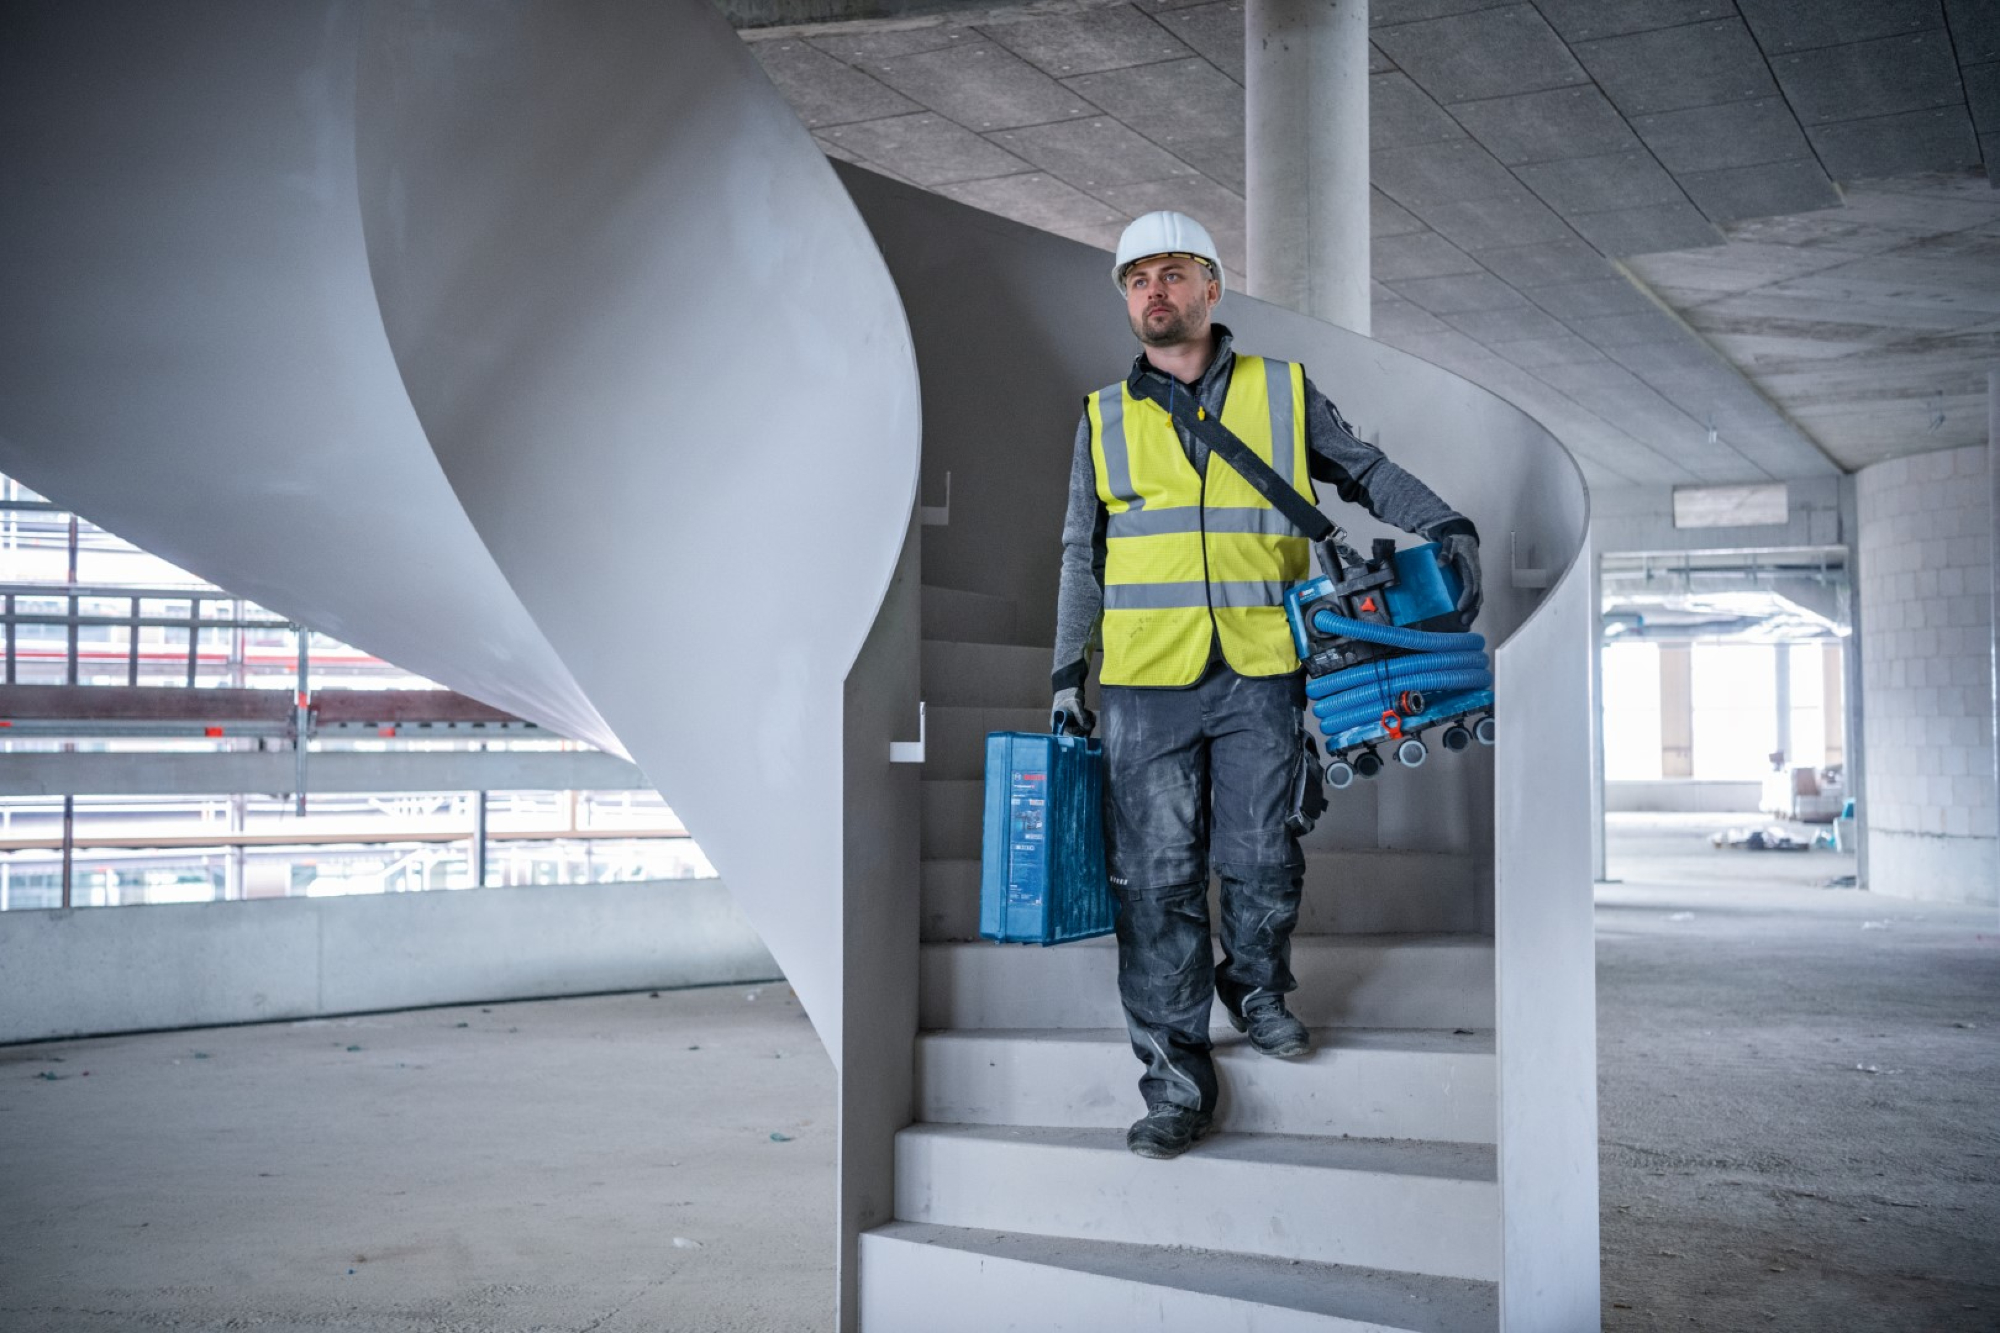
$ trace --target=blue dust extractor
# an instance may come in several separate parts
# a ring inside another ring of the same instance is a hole
[[[1428,732],[1447,750],[1462,751],[1475,741],[1490,746],[1494,739],[1492,675],[1482,635],[1460,631],[1456,604],[1462,586],[1433,543],[1398,551],[1392,541],[1376,540],[1369,559],[1331,539],[1319,548],[1324,575],[1289,590],[1285,604],[1297,652],[1307,671],[1307,699],[1325,741],[1327,783],[1337,790],[1381,772],[1384,749],[1407,767],[1420,766],[1429,755]]]
[[[1103,829],[1103,761],[1100,741],[1059,734],[997,732],[987,735],[979,934],[995,941],[1051,945],[1108,933],[1114,928],[1116,907],[1107,881]]]

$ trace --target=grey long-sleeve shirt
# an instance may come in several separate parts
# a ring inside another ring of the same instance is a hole
[[[1448,506],[1422,482],[1387,458],[1378,447],[1358,438],[1333,405],[1307,377],[1305,384],[1307,447],[1312,478],[1333,485],[1342,500],[1361,504],[1380,520],[1431,540],[1455,531],[1474,532],[1471,522]],[[1087,652],[1102,613],[1107,512],[1097,494],[1087,412],[1079,421],[1075,439],[1067,509],[1063,526],[1063,555],[1058,595],[1052,688],[1058,690],[1083,684],[1087,671]],[[1230,330],[1217,324],[1218,351],[1193,391],[1202,407],[1220,416],[1235,361]],[[1205,473],[1209,450],[1200,440],[1182,432],[1181,441],[1196,469]],[[1166,378],[1141,356],[1134,362],[1136,372]]]

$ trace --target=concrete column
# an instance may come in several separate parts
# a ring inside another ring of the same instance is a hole
[[[1781,756],[1780,764],[1787,768],[1793,766],[1792,708],[1790,665],[1791,644],[1779,643],[1774,646],[1776,733],[1776,752]]]
[[[1830,766],[1844,763],[1846,742],[1845,707],[1845,689],[1842,668],[1844,647],[1841,643],[1822,644],[1822,706],[1825,764]]]
[[[1988,421],[1987,476],[1989,484],[1989,510],[1992,640],[1989,649],[1989,686],[1991,709],[1990,736],[1994,757],[1993,773],[1996,792],[2000,790],[2000,365],[1988,370]],[[1995,859],[1994,901],[2000,902],[2000,858]]]
[[[1606,828],[1606,762],[1603,719],[1604,677],[1603,579],[1602,560],[1597,547],[1597,535],[1594,528],[1587,534],[1584,555],[1590,562],[1590,649],[1589,668],[1591,733],[1590,737],[1591,773],[1589,788],[1592,795],[1590,828],[1593,877],[1596,882],[1609,882]]]
[[[1246,79],[1247,286],[1249,294],[1367,335],[1371,328],[1370,282],[1368,0],[1249,0],[1245,7]]]
[[[1858,473],[1842,475],[1839,485],[1840,537],[1847,550],[1849,588],[1849,636],[1842,642],[1843,668],[1844,775],[1848,797],[1856,802],[1856,885],[1863,890],[1871,889],[1871,852],[1868,825],[1869,805],[1873,798],[1868,788],[1863,639],[1864,618],[1873,614],[1864,591],[1865,568],[1860,531]]]
[[[1659,648],[1662,778],[1690,778],[1692,774],[1692,699],[1691,646],[1686,644],[1662,644]]]

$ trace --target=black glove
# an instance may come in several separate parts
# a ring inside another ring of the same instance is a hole
[[[1083,705],[1081,687],[1071,687],[1058,691],[1054,696],[1051,719],[1052,730],[1062,734],[1087,737],[1094,731],[1097,716]]]
[[[1460,580],[1463,587],[1456,606],[1463,626],[1470,627],[1477,615],[1482,602],[1480,569],[1477,537],[1469,533],[1459,532],[1440,537],[1437,541],[1442,559],[1449,564]]]

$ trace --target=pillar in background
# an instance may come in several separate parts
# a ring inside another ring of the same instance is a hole
[[[1993,680],[1994,515],[1987,444],[1885,460],[1856,473],[1862,709],[1863,787],[1869,889],[1888,895],[1986,903],[2000,902],[2000,812],[1996,811]]]
[[[1822,711],[1824,731],[1824,764],[1828,766],[1844,764],[1846,747],[1845,704],[1845,684],[1843,674],[1844,645],[1838,641],[1821,645],[1822,669]],[[1847,790],[1851,796],[1854,789],[1850,781]]]
[[[1692,693],[1691,646],[1687,644],[1661,644],[1658,651],[1660,682],[1660,716],[1663,778],[1692,778]]]
[[[1246,83],[1247,286],[1249,294],[1367,335],[1371,327],[1370,278],[1368,0],[1249,0],[1245,7]]]
[[[1780,755],[1779,765],[1788,769],[1794,764],[1794,749],[1792,731],[1793,709],[1791,694],[1791,644],[1783,642],[1774,645],[1776,720],[1776,753]]]

